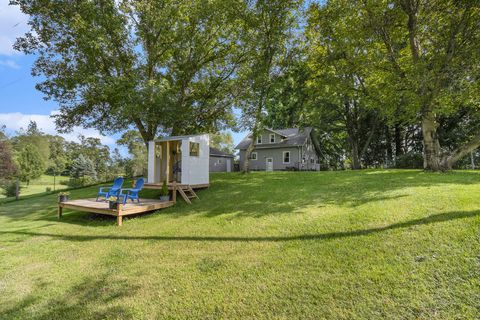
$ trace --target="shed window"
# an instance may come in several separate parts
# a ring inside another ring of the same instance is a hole
[[[310,161],[311,164],[314,164],[315,163],[315,159],[313,158],[311,158]]]
[[[270,134],[270,143],[275,143],[275,134]]]
[[[250,158],[252,160],[257,160],[257,152],[252,152]]]
[[[283,163],[285,164],[289,164],[290,162],[290,151],[284,151],[283,154]]]
[[[257,144],[262,144],[262,136],[260,135],[258,136],[257,137]]]
[[[190,142],[190,156],[199,156],[199,145],[201,144],[194,142]]]

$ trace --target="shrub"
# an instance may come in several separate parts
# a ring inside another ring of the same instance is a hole
[[[69,179],[68,184],[69,187],[75,188],[82,187],[86,186],[91,185],[97,182],[97,180],[91,177],[86,176],[86,177],[77,178],[73,178]]]
[[[7,197],[12,197],[16,196],[16,181],[9,180],[5,180],[0,183],[1,190],[0,188],[1,193]]]
[[[50,187],[46,187],[46,192],[51,192],[52,190],[52,188]]]
[[[164,180],[160,194],[162,196],[168,196],[169,194],[169,192],[166,181]]]
[[[396,163],[395,167],[397,168],[404,169],[419,169],[423,168],[423,157],[421,153],[411,152],[404,154],[396,158]]]

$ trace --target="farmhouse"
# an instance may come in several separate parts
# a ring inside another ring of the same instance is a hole
[[[254,142],[254,148],[250,157],[250,168],[253,170],[264,170],[268,171],[281,170],[320,170],[319,159],[319,147],[312,128],[308,127],[303,129],[296,128],[282,129],[275,130],[267,128],[262,131]],[[235,148],[239,149],[240,161],[240,167],[244,166],[246,150],[252,141],[252,134],[250,133]]]

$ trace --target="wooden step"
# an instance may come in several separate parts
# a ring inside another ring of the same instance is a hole
[[[189,204],[191,204],[191,202],[187,195],[185,193],[183,189],[179,188],[178,191],[182,197],[185,201],[186,202]]]
[[[192,186],[182,186],[177,189],[177,190],[185,201],[186,202],[189,204],[191,204],[191,199],[199,199],[198,195],[195,192],[191,187]]]

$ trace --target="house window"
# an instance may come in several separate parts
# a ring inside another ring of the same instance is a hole
[[[218,164],[221,164],[222,162],[221,158],[220,160],[219,158],[217,161]]]
[[[284,151],[283,154],[283,163],[285,164],[289,164],[290,162],[290,151]]]
[[[270,136],[270,143],[275,143],[275,134],[270,134],[269,138]]]
[[[257,160],[257,152],[252,152],[250,158],[252,160]]]
[[[257,137],[257,144],[262,144],[262,136],[260,135],[258,136]]]
[[[190,142],[189,146],[190,148],[190,156],[199,156],[199,145],[201,144],[194,142]]]
[[[311,164],[314,164],[315,163],[315,159],[313,158],[311,158],[310,161]]]

